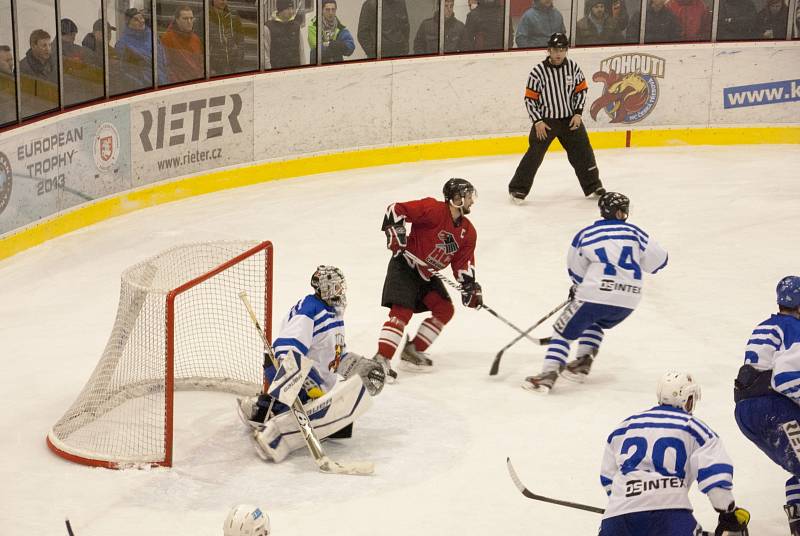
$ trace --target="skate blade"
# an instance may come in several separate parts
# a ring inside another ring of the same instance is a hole
[[[541,395],[548,395],[552,388],[544,386],[537,386],[525,380],[521,385],[522,388],[531,392]]]
[[[401,361],[400,366],[401,369],[408,372],[421,373],[429,373],[433,371],[434,366],[424,366],[416,365],[406,361]]]
[[[560,375],[560,377],[568,381],[575,383],[581,384],[585,382],[587,375],[579,373],[574,373],[564,370]]]

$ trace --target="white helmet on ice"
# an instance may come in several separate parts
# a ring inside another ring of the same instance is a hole
[[[269,536],[270,532],[270,523],[268,515],[263,512],[260,508],[252,505],[243,504],[232,507],[224,523],[223,532],[223,536]]]
[[[673,406],[684,410],[691,414],[694,409],[701,398],[701,388],[699,384],[695,382],[691,374],[683,372],[669,371],[659,380],[657,388],[657,397],[660,404]]]

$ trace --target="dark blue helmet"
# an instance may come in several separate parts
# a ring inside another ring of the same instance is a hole
[[[617,219],[617,210],[622,210],[627,215],[629,212],[630,201],[628,197],[620,193],[614,192],[608,192],[599,197],[598,204],[601,215],[604,219]]]
[[[779,306],[791,309],[795,309],[800,308],[800,276],[785,276],[778,284],[776,289],[777,295],[777,302]]]

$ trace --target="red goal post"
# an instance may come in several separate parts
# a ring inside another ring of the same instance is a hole
[[[271,242],[221,241],[188,244],[174,247],[126,269],[122,274],[119,306],[113,329],[99,363],[74,403],[48,433],[47,444],[54,453],[73,462],[110,468],[173,465],[174,392],[179,389],[222,391],[250,395],[260,393],[263,378],[262,357],[264,346],[238,296],[241,291],[247,292],[266,330],[267,340],[271,339],[273,248]]]

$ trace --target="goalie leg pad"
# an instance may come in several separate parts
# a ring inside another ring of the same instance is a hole
[[[337,382],[333,389],[321,397],[308,402],[304,406],[316,434],[320,440],[328,437],[351,424],[371,406],[372,400],[358,376],[347,380]],[[261,457],[276,462],[281,462],[293,451],[303,448],[307,445],[298,428],[294,417],[289,411],[269,420],[263,430],[254,432],[254,437],[259,451],[265,455]]]

